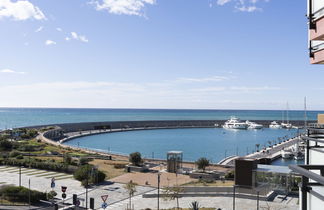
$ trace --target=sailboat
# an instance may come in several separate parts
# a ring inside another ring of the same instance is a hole
[[[282,128],[291,129],[292,128],[292,124],[290,123],[289,122],[289,105],[287,101],[286,117],[286,123],[284,123],[284,119],[282,119],[282,123],[281,124]]]

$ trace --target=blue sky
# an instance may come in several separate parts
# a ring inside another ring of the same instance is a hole
[[[164,108],[231,109],[284,109],[288,100],[291,109],[303,109],[303,97],[307,96],[309,109],[323,110],[324,102],[318,95],[322,95],[324,72],[322,65],[310,65],[307,48],[307,36],[306,1],[276,0],[79,0],[72,1],[59,0],[0,0],[0,7],[0,92],[1,96],[0,107],[92,107],[115,108]]]

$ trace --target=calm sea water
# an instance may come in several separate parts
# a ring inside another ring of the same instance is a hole
[[[260,110],[172,110],[150,109],[59,109],[51,108],[53,109],[45,108],[42,109],[38,108],[0,108],[0,129],[36,125],[62,123],[84,122],[107,121],[117,121],[140,120],[218,120],[223,120],[227,119],[231,116],[236,116],[244,120],[282,120],[282,111]],[[304,120],[304,111],[289,111],[289,120]],[[321,111],[308,111],[307,115],[309,120],[316,120],[317,115]]]
[[[280,158],[272,162],[272,165],[284,166],[291,165],[299,164],[303,164],[306,162],[303,160],[296,160],[292,158],[290,159],[284,159]]]
[[[220,128],[191,128],[189,129],[172,129],[150,130],[138,131],[118,132],[84,137],[65,142],[69,145],[77,146],[95,149],[106,152],[109,151],[116,153],[128,154],[137,151],[141,152],[144,157],[166,159],[166,155],[168,151],[177,150],[183,151],[184,160],[194,161],[201,157],[205,157],[216,163],[226,156],[235,155],[245,155],[255,149],[255,145],[259,144],[263,147],[269,140],[273,140],[283,136],[292,137],[297,134],[297,130],[273,129],[266,128],[261,130],[228,130]]]

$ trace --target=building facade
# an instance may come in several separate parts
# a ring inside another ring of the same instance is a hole
[[[309,22],[309,47],[310,63],[313,64],[324,64],[324,0],[308,0],[308,10],[307,14]]]
[[[305,161],[305,165],[291,165],[289,166],[294,172],[299,173],[302,177],[302,181],[300,185],[300,210],[320,210],[324,209],[324,125],[323,118],[324,120],[324,115],[319,115],[317,124],[310,125],[307,130],[307,134],[301,138],[306,142]]]

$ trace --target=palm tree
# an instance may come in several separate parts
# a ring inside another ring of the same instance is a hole
[[[190,210],[199,210],[200,207],[198,202],[197,201],[193,201],[190,205]]]
[[[173,186],[175,187],[167,187],[164,189],[165,193],[165,199],[168,200],[176,200],[177,205],[177,209],[179,210],[179,199],[180,195],[183,191],[183,188],[182,188],[178,186]]]
[[[131,210],[131,199],[134,194],[136,191],[136,186],[137,184],[133,182],[132,181],[131,179],[124,187],[127,191],[129,195],[129,207]]]

